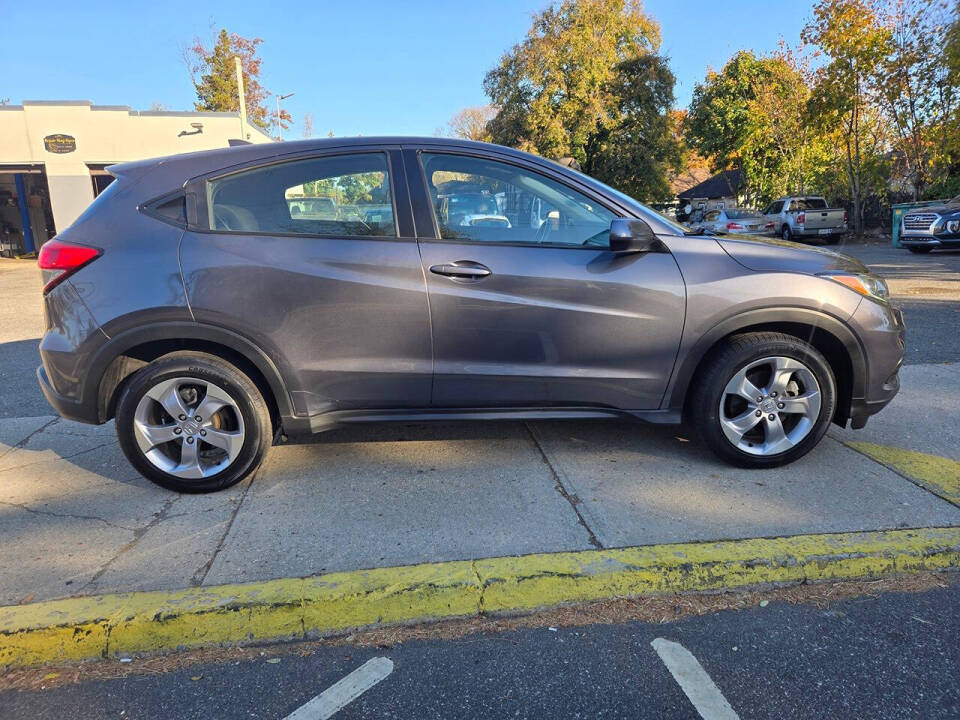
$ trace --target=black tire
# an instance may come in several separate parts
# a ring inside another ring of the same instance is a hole
[[[793,237],[792,232],[789,226],[783,225],[781,232],[781,236],[783,240],[788,241],[793,241]]]
[[[918,246],[911,246],[906,248],[912,253],[917,254],[926,254],[931,252],[932,248],[928,247]]]
[[[262,463],[272,442],[272,427],[269,409],[257,385],[232,365],[213,355],[190,351],[169,354],[150,363],[136,372],[126,384],[117,403],[116,418],[116,430],[120,446],[128,460],[144,477],[165,488],[183,493],[206,493],[230,487],[257,470]],[[140,449],[133,428],[133,424],[137,406],[148,390],[163,381],[181,377],[194,378],[215,384],[230,396],[242,416],[244,434],[241,448],[233,461],[222,470],[201,479],[185,479],[166,472],[152,463]]]
[[[793,336],[770,332],[760,332],[733,336],[724,341],[712,352],[701,366],[691,392],[688,413],[700,436],[715,454],[733,465],[748,468],[765,468],[785,465],[803,456],[819,443],[829,426],[835,411],[837,400],[836,382],[833,371],[822,354],[809,344]],[[800,361],[812,372],[819,386],[821,403],[819,413],[808,434],[787,451],[770,455],[756,455],[744,452],[727,439],[720,424],[720,405],[726,384],[742,369],[754,361],[771,356],[783,356]]]

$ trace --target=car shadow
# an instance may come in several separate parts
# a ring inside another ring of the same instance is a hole
[[[39,338],[0,343],[0,418],[35,417],[55,413],[42,394],[36,376],[36,369],[40,365]]]

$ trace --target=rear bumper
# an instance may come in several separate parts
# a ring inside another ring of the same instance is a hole
[[[90,424],[100,424],[96,405],[91,406],[80,401],[58,394],[54,389],[48,378],[45,368],[41,365],[37,369],[37,377],[42,391],[48,402],[62,418]]]
[[[798,228],[793,230],[793,234],[798,237],[824,237],[847,233],[847,228],[843,226],[839,227],[827,228]]]

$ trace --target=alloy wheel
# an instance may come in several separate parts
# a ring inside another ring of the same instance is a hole
[[[242,415],[236,403],[226,391],[213,383],[196,378],[180,377],[155,383],[141,398],[134,413],[134,434],[139,447],[149,462],[162,471],[183,479],[202,479],[217,474],[231,465],[242,449],[245,435]]]
[[[722,430],[728,441],[740,450],[751,455],[769,456],[786,452],[803,440],[816,425],[821,406],[821,390],[814,373],[803,363],[793,358],[781,356],[773,356],[752,361],[734,374],[721,394],[719,420]]]

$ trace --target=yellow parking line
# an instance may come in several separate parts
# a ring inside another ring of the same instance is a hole
[[[895,447],[856,441],[843,441],[846,445],[914,481],[944,499],[960,507],[960,462],[939,456]]]
[[[232,645],[271,640],[298,639],[340,634],[366,627],[403,624],[495,612],[516,612],[575,602],[660,593],[701,591],[793,582],[850,579],[960,567],[960,526],[675,544],[446,562],[328,574],[310,578],[289,578],[249,584],[215,586],[173,591],[124,593],[0,607],[0,666],[42,664],[71,659],[166,651],[190,647]]]

